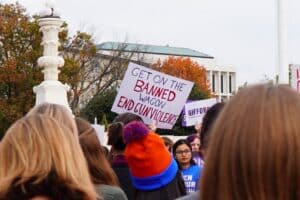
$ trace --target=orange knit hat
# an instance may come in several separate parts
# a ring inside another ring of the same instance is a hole
[[[155,133],[151,132],[148,127],[144,125],[144,123],[138,121],[134,121],[129,123],[124,127],[123,134],[123,138],[125,143],[127,143],[125,151],[125,156],[127,160],[130,170],[132,176],[133,184],[136,188],[143,190],[151,190],[159,188],[167,184],[172,181],[175,177],[178,169],[178,166],[165,146],[163,141],[160,136]]]

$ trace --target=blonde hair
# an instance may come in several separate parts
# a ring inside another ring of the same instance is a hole
[[[79,132],[79,141],[84,154],[87,161],[90,174],[92,180],[94,184],[104,184],[114,186],[119,186],[119,182],[116,175],[105,156],[103,148],[97,136],[96,130],[92,126],[90,123],[85,120],[80,118],[76,118],[76,122]]]
[[[96,200],[96,195],[88,171],[86,162],[78,141],[71,132],[56,120],[46,115],[30,115],[19,120],[12,125],[6,133],[0,144],[0,195],[0,199],[9,199],[5,196],[16,188],[21,188],[21,191],[25,193],[29,192],[31,187],[36,187],[46,182],[51,179],[67,188],[72,194],[76,192],[82,195],[84,200]],[[54,188],[58,185],[54,184],[49,187]]]
[[[287,86],[279,85],[274,86],[269,84],[267,85],[258,85],[243,89],[227,103],[217,119],[212,129],[210,143],[208,146],[208,152],[203,172],[201,177],[200,194],[201,199],[220,200],[257,200],[280,199],[284,200],[289,199],[299,199],[300,177],[300,95]]]
[[[48,115],[54,118],[58,121],[65,125],[66,127],[70,129],[75,136],[78,137],[78,134],[76,125],[75,120],[73,115],[68,109],[61,105],[57,104],[47,103],[43,103],[45,104],[41,104],[33,108],[29,111],[27,115],[43,114]]]

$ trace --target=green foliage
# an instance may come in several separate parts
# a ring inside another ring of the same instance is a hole
[[[93,78],[97,75],[94,70],[94,65],[92,64],[97,62],[96,47],[90,34],[78,31],[73,37],[68,37],[66,31],[63,31],[62,34],[65,38],[65,40],[62,40],[60,49],[65,60],[65,63],[63,67],[59,76],[60,81],[67,83],[70,87],[69,100],[70,105],[74,113],[78,114],[79,110],[80,98],[85,92],[89,92],[91,88],[97,80]]]
[[[41,83],[43,79],[42,68],[38,67],[37,62],[38,58],[42,55],[42,51],[43,47],[41,46],[42,38],[42,34],[39,30],[38,20],[37,16],[30,17],[26,12],[26,9],[16,2],[15,4],[0,4],[0,108],[1,112],[0,119],[0,131],[3,132],[15,121],[25,115],[29,109],[33,107],[35,102],[35,95],[33,92],[33,87]],[[62,71],[61,76],[69,82],[78,81],[77,76],[79,72],[78,68],[81,67],[74,64],[76,59],[66,59],[66,66]],[[59,33],[59,40],[63,45],[69,43],[67,24],[65,23],[62,25],[63,31]],[[84,38],[90,39],[90,36],[82,34],[78,34]],[[80,41],[75,36],[75,43],[79,45]],[[79,57],[78,51],[74,55],[75,57]],[[62,45],[59,50],[65,50]],[[95,53],[95,47],[93,48],[93,53]]]
[[[37,62],[38,58],[42,55],[42,51],[43,47],[41,46],[42,34],[39,30],[39,26],[37,22],[38,18],[37,16],[30,17],[26,12],[26,9],[18,3],[12,4],[0,4],[0,104],[1,116],[0,131],[3,132],[15,121],[25,115],[29,109],[33,107],[35,102],[35,95],[33,92],[33,87],[41,83],[43,79],[42,68],[38,67]],[[77,32],[74,37],[68,37],[67,22],[62,25],[62,30],[59,34],[59,40],[61,44],[59,48],[65,59],[65,65],[62,69],[60,75],[60,80],[67,83],[71,86],[73,97],[70,102],[74,112],[78,106],[78,100],[84,91],[77,89],[77,86],[82,86],[87,79],[84,75],[86,66],[90,66],[90,61],[95,59],[96,52],[96,48],[88,33]]]
[[[111,112],[111,109],[115,98],[117,94],[117,92],[115,88],[110,88],[110,89],[104,92],[93,97],[85,107],[81,110],[80,115],[84,118],[89,120],[87,121],[93,122],[94,118],[97,117],[97,119],[102,119],[103,125],[108,124],[113,121],[113,120],[116,115],[115,113]]]
[[[3,133],[10,125],[12,123],[24,115],[34,105],[35,99],[32,88],[42,80],[42,75],[41,70],[37,65],[37,59],[42,55],[41,40],[41,34],[38,27],[37,20],[26,15],[25,10],[22,6],[17,3],[15,4],[0,4],[0,104],[1,116],[0,131]]]
[[[0,111],[0,119],[1,123],[0,130],[0,141],[1,139],[4,135],[5,131],[9,128],[10,124],[10,123],[4,115],[3,112]]]
[[[188,98],[190,100],[198,100],[210,98],[211,95],[209,91],[205,90],[206,91],[201,90],[197,85],[194,85]]]
[[[101,125],[104,125],[105,129],[105,132],[107,130],[108,126],[108,122],[106,116],[106,114],[103,114],[101,122]]]
[[[30,17],[26,14],[26,10],[19,3],[11,4],[0,4],[0,112],[0,137],[12,123],[26,114],[30,108],[34,107],[35,97],[32,88],[40,83],[43,79],[43,74],[37,64],[37,60],[42,54],[42,45],[41,47],[42,36],[37,21],[37,16]],[[71,86],[70,99],[70,104],[75,114],[79,113],[79,107],[84,103],[82,96],[87,96],[94,95],[94,97],[80,113],[85,118],[92,122],[95,117],[101,120],[106,124],[112,121],[116,114],[110,111],[116,94],[116,90],[110,86],[116,85],[123,75],[130,59],[134,55],[122,52],[122,47],[109,56],[101,57],[97,52],[96,46],[90,34],[78,31],[72,38],[68,34],[67,23],[62,24],[63,31],[59,33],[59,40],[61,44],[59,48],[65,60],[65,63],[58,78]],[[201,87],[206,88],[204,84],[206,80],[204,76],[200,76],[203,78],[197,80],[201,89],[194,87],[191,95],[191,99],[197,99],[208,96],[203,91]],[[201,68],[197,73],[205,74],[205,70]],[[183,60],[185,65],[188,66],[190,62],[189,60]],[[193,62],[191,66],[197,66]],[[176,62],[179,67],[180,62]],[[173,128],[176,132],[177,127]],[[189,75],[196,73],[190,73]]]

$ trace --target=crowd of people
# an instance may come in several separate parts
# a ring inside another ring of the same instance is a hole
[[[147,126],[139,116],[131,113],[123,113],[117,116],[108,128],[108,144],[112,148],[108,151],[98,138],[95,130],[90,123],[83,119],[74,117],[71,112],[64,107],[59,105],[46,103],[36,106],[25,116],[17,121],[8,129],[0,143],[0,200],[140,200],[189,200],[267,200],[272,199],[287,200],[300,199],[300,176],[298,172],[300,165],[300,97],[298,93],[286,85],[261,84],[247,87],[242,89],[226,103],[218,103],[214,105],[205,113],[201,126],[195,126],[195,133],[177,141],[173,142],[170,138],[156,134],[155,125]]]

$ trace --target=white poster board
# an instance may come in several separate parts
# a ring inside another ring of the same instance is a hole
[[[91,124],[94,129],[95,129],[97,136],[97,137],[99,140],[102,146],[106,146],[107,142],[107,140],[105,136],[105,126],[96,124]]]
[[[291,65],[291,87],[295,89],[296,90],[298,91],[296,92],[300,92],[300,65]]]
[[[111,111],[118,113],[130,112],[141,116],[146,124],[150,124],[155,120],[158,128],[171,129],[175,123],[181,111],[192,88],[193,84],[192,82],[181,79],[168,75],[159,72],[130,62],[113,105]]]
[[[201,123],[204,116],[207,110],[212,106],[217,103],[217,102],[216,98],[212,98],[208,99],[196,101],[193,101],[185,104],[185,114],[184,118],[186,122],[186,126],[193,126],[197,123]]]

